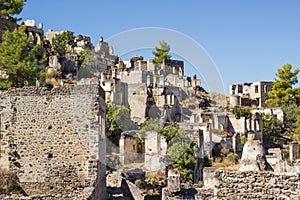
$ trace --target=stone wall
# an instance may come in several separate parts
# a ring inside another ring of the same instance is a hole
[[[295,160],[300,159],[300,144],[297,142],[292,142],[290,145],[290,156],[289,154],[290,158],[290,161],[294,161]]]
[[[44,88],[38,88],[16,89],[0,93],[0,102],[2,109],[1,113],[0,162],[2,167],[16,171],[22,187],[28,195],[67,195],[83,197],[87,190],[90,196],[92,192],[94,197],[95,198],[105,197],[105,153],[106,149],[105,144],[105,112],[104,93],[100,87],[97,85],[82,85],[57,88],[49,91]],[[95,186],[97,190],[97,192],[93,192]]]
[[[196,200],[211,199],[225,199],[229,200],[248,199],[300,199],[300,174],[284,173],[279,174],[268,171],[259,172],[251,171],[240,172],[238,171],[230,171],[220,168],[210,167],[208,168],[204,168],[204,188],[198,188],[196,184],[187,189],[182,189],[178,192],[172,192],[165,187],[163,191],[163,199],[183,199],[192,199]]]
[[[220,199],[298,199],[300,196],[300,175],[276,174],[270,172],[256,172],[250,171],[246,172],[228,171],[216,171],[215,177],[217,181],[216,180],[215,191],[214,196]]]

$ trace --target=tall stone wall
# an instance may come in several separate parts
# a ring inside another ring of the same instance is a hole
[[[105,153],[106,149],[105,144],[105,114],[104,91],[96,84],[94,85],[82,85],[57,88],[49,91],[44,88],[38,88],[16,89],[0,93],[0,103],[2,108],[1,117],[0,150],[1,148],[0,161],[1,166],[16,171],[22,187],[28,195],[59,195],[59,199],[65,196],[75,196],[79,198],[84,198],[89,197],[105,199]]]

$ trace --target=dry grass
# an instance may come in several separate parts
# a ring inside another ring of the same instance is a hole
[[[17,175],[14,173],[8,170],[0,168],[0,194],[18,194],[22,193],[22,190],[19,185],[19,181]]]

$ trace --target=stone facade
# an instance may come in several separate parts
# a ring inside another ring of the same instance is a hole
[[[266,101],[268,97],[268,93],[272,88],[273,82],[261,81],[257,82],[240,84],[231,84],[229,87],[230,98],[230,102],[231,106],[248,106],[255,105],[258,107],[265,107],[265,101]]]
[[[150,171],[163,170],[165,170],[166,166],[167,163],[164,163],[163,161],[167,153],[167,144],[165,138],[161,135],[155,131],[148,131],[147,133],[146,131],[145,142],[145,168]]]
[[[31,196],[42,195],[50,195],[55,196],[60,195],[61,200],[65,196],[71,196],[84,199],[89,197],[92,199],[105,199],[105,154],[106,150],[105,139],[105,112],[104,91],[100,88],[98,84],[82,85],[63,87],[50,90],[50,91],[45,88],[32,88],[14,89],[7,91],[1,92],[0,97],[1,110],[0,161],[2,167],[15,171],[20,181],[21,186],[27,194]]]
[[[103,37],[101,35],[99,42],[96,46],[94,50],[96,54],[97,58],[95,65],[96,65],[99,72],[104,72],[102,71],[106,70],[107,66],[113,66],[118,62],[119,58],[117,55],[114,55],[114,51],[112,46],[109,46],[107,42],[103,41]]]
[[[139,138],[139,134],[138,131],[127,131],[122,133],[120,139],[119,143],[120,163],[123,168],[124,166],[125,165],[135,163],[142,163],[144,162],[144,158],[145,146],[138,138]]]
[[[131,164],[143,164],[145,169],[150,171],[165,170],[167,164],[163,162],[165,158],[167,151],[167,144],[165,138],[161,135],[155,131],[150,131],[146,132],[145,137],[143,143],[139,138],[141,137],[139,131],[132,130],[130,131],[126,131],[122,133],[119,142],[120,164],[124,167]]]
[[[180,191],[180,172],[177,170],[169,170],[168,173],[168,191],[172,192],[176,192]]]
[[[289,153],[290,151],[289,157],[290,155],[290,161],[292,161],[299,160],[300,158],[300,144],[297,142],[292,142],[290,145],[290,149]]]

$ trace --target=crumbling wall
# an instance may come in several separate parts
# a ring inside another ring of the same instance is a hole
[[[198,188],[197,185],[192,185],[195,186],[187,189],[182,189],[178,192],[173,192],[164,187],[163,192],[163,199],[168,199],[172,197],[174,199],[193,199],[197,200],[204,199],[232,199],[236,200],[241,199],[300,199],[300,183],[299,185],[300,178],[299,174],[284,173],[278,174],[268,171],[246,171],[242,172],[238,171],[230,171],[222,169],[217,169],[212,167],[210,168],[204,168],[204,188]]]
[[[294,161],[295,160],[300,159],[300,144],[297,142],[292,142],[290,146],[290,161]]]
[[[105,164],[104,160],[105,152],[105,112],[104,93],[98,85],[82,85],[57,88],[49,91],[44,88],[35,88],[15,89],[0,93],[0,103],[2,108],[1,115],[1,138],[0,142],[1,150],[0,162],[3,167],[15,170],[23,188],[28,195],[61,195],[60,198],[65,195],[84,197],[86,192],[99,198],[99,193],[104,199],[105,191]],[[93,191],[96,184],[97,194]]]
[[[215,177],[217,181],[215,187],[215,191],[214,196],[218,199],[298,199],[300,196],[300,184],[299,186],[300,177],[299,175],[277,174],[270,172],[256,172],[250,171],[246,172],[228,171],[216,171]]]

